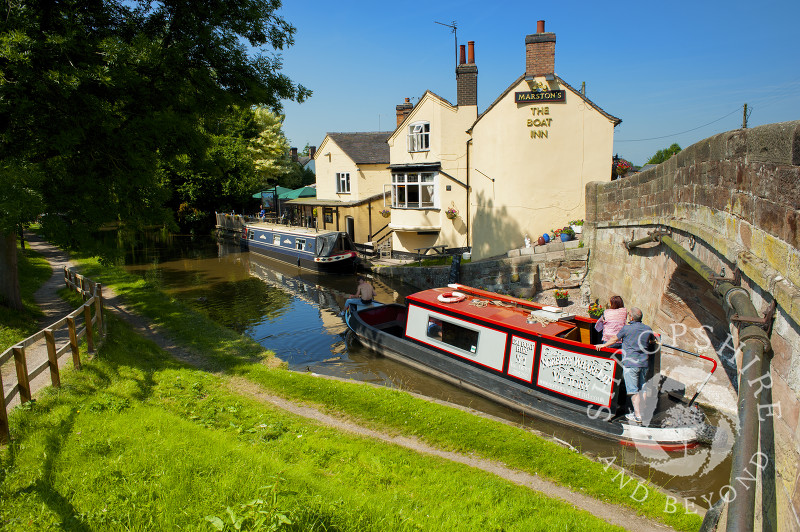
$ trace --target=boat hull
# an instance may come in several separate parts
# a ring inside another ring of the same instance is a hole
[[[285,227],[273,224],[253,224],[245,226],[240,243],[243,249],[304,270],[316,273],[350,274],[355,272],[359,258],[346,234],[339,232],[317,233],[305,228],[297,228]]]
[[[495,373],[482,366],[463,360],[405,337],[406,325],[401,318],[395,322],[377,320],[379,325],[367,323],[358,312],[348,312],[345,317],[347,325],[363,345],[378,353],[518,411],[550,420],[596,436],[634,445],[652,445],[671,450],[690,448],[696,445],[702,425],[673,428],[651,427],[621,422],[624,418],[617,413],[617,407],[622,406],[624,400],[623,387],[615,386],[609,407],[599,408],[580,404],[537,387],[535,372],[531,383],[519,382],[515,379]],[[385,305],[385,312],[396,312],[399,317],[407,310],[404,305]],[[543,346],[564,347],[555,339],[538,338]],[[659,401],[671,401],[669,397],[665,395]]]

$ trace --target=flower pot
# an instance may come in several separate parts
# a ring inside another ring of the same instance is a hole
[[[576,234],[581,234],[582,232],[582,225],[572,225],[570,226]]]
[[[544,233],[541,238],[544,240],[544,243],[548,243],[550,241],[550,237],[548,233]]]
[[[564,242],[566,242],[572,239],[572,238],[570,235],[565,233],[561,233],[559,236],[561,241]]]
[[[568,306],[568,298],[564,298],[562,299],[557,299],[555,300],[558,307],[564,307]]]
[[[384,218],[388,218],[390,215],[390,213],[388,212],[386,213],[381,213],[381,214]]]

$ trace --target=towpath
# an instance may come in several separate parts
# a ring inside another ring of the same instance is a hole
[[[241,378],[228,378],[230,388],[238,393],[249,395],[262,402],[271,404],[301,417],[350,433],[371,438],[406,448],[416,452],[434,456],[488,472],[518,485],[524,486],[549,497],[562,500],[611,524],[639,532],[650,531],[664,532],[674,529],[638,515],[632,510],[625,507],[605,503],[534,475],[511,468],[500,462],[438,449],[413,438],[380,432],[322,412],[315,408],[290,401],[272,394],[261,386]],[[74,310],[56,294],[63,285],[63,267],[71,264],[66,254],[33,234],[25,234],[31,249],[43,255],[53,267],[53,275],[33,296],[46,315],[41,321],[42,328]],[[109,287],[103,287],[106,307],[126,322],[140,335],[152,341],[175,358],[201,369],[208,369],[207,361],[177,344],[167,333],[133,311]],[[46,373],[31,384],[34,392],[50,383]],[[8,376],[4,366],[3,379],[6,388],[16,383],[16,375],[11,371]],[[46,353],[30,353],[31,357],[40,361],[29,361],[29,368],[33,367],[46,357]],[[64,360],[70,357],[60,357]]]

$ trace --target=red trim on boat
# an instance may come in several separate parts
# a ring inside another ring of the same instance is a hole
[[[696,441],[692,442],[676,443],[672,444],[662,443],[648,443],[625,440],[618,440],[621,445],[640,448],[655,449],[661,449],[668,452],[673,452],[686,450],[695,448],[700,444]]]

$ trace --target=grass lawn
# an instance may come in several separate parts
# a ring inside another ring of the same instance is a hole
[[[23,410],[14,416],[12,464],[4,457],[1,498],[20,497],[33,489],[19,479],[12,489],[7,480],[24,468],[55,480],[36,460],[49,456],[45,442],[20,463],[20,445],[26,449],[41,437],[62,443],[74,437],[73,420],[83,419],[87,406],[119,416],[82,429],[77,440],[90,439],[104,449],[91,471],[111,460],[124,468],[119,477],[128,483],[131,476],[144,475],[163,490],[163,478],[197,482],[190,464],[205,465],[208,451],[203,441],[176,445],[188,470],[172,471],[181,466],[160,450],[151,470],[138,471],[145,450],[131,456],[127,447],[144,438],[150,447],[156,444],[153,432],[170,441],[180,437],[213,438],[199,429],[213,431],[214,445],[248,442],[243,448],[258,448],[277,431],[280,449],[270,446],[244,458],[240,491],[247,496],[234,497],[218,486],[215,493],[222,499],[185,503],[186,523],[197,523],[197,516],[204,513],[224,521],[231,516],[226,511],[258,513],[254,506],[240,507],[249,500],[272,501],[272,511],[298,517],[306,507],[312,509],[308,519],[344,519],[349,529],[512,530],[524,521],[526,529],[602,529],[603,523],[589,521],[585,514],[563,509],[558,502],[545,499],[486,474],[361,439],[333,436],[316,441],[331,432],[224,392],[216,377],[176,365],[115,324],[100,359],[69,379],[69,386],[40,402],[28,413]],[[214,323],[148,286],[145,282],[118,269],[103,268],[93,261],[83,261],[83,273],[122,294],[137,311],[168,329],[179,343],[213,361],[214,369],[241,376],[287,398],[313,403],[329,412],[387,432],[414,436],[437,447],[501,461],[512,467],[544,477],[599,499],[620,504],[681,530],[696,530],[702,521],[696,514],[667,513],[667,499],[650,484],[646,500],[636,501],[637,481],[627,481],[611,468],[514,427],[412,397],[399,391],[327,380],[275,368],[260,345]],[[150,519],[162,526],[164,496],[139,483],[126,490],[127,497],[150,495],[133,507],[145,508]],[[223,482],[233,464],[225,459],[212,473],[200,475],[209,482]],[[74,479],[59,487],[57,493],[83,494],[90,484],[73,487]],[[51,436],[37,436],[47,430],[27,428],[38,423],[70,430]],[[348,452],[331,445],[335,442],[354,442]],[[116,477],[112,470],[96,480],[104,484]],[[429,476],[428,468],[447,472],[441,478]],[[305,463],[307,453],[313,453],[317,469]],[[260,483],[248,480],[251,471],[259,471]],[[298,493],[288,498],[275,494],[287,489]],[[262,453],[278,461],[267,468]],[[92,475],[82,469],[69,477]],[[63,396],[70,406],[56,408]],[[47,419],[55,410],[62,411],[61,417]],[[125,369],[126,377],[117,384],[117,375]],[[188,497],[191,489],[183,488],[179,497]],[[532,506],[536,519],[526,520]],[[125,430],[136,434],[129,443]],[[100,381],[84,384],[90,375]],[[329,449],[323,458],[315,449]],[[119,451],[112,442],[126,443]],[[524,508],[509,500],[518,497]],[[243,452],[237,447],[224,455]],[[303,501],[295,508],[291,500]],[[313,448],[306,447],[313,436]]]
[[[109,338],[97,357],[78,372],[66,371],[62,389],[47,389],[38,400],[12,412],[13,443],[0,453],[0,527],[12,530],[64,529],[69,530],[380,530],[617,530],[591,515],[475,469],[361,437],[348,435],[229,392],[222,377],[183,366],[152,344],[135,335],[113,316],[109,321]]]

